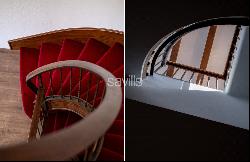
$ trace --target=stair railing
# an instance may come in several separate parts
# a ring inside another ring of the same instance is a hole
[[[26,78],[27,85],[37,94],[32,119],[30,130],[28,143],[22,143],[0,148],[0,160],[66,160],[72,158],[80,152],[85,150],[84,159],[81,160],[96,160],[100,152],[104,140],[103,136],[107,130],[112,124],[119,112],[121,106],[122,96],[121,86],[108,86],[107,82],[109,78],[116,79],[112,74],[101,67],[85,61],[69,60],[67,61],[60,61],[43,66],[29,73]],[[50,134],[42,135],[44,124],[49,111],[57,109],[61,109],[70,111],[76,113],[84,119],[69,127]],[[62,68],[70,68],[70,87],[72,86],[72,68],[79,68],[80,74],[77,96],[72,95],[72,87],[68,95],[61,94],[62,90]],[[53,88],[51,75],[53,70],[57,70],[60,69],[60,88],[59,95],[45,95],[46,89],[44,86],[42,77],[44,73],[49,73],[50,86],[46,88],[51,92]],[[90,79],[94,76],[96,76],[96,84],[90,84],[94,80],[88,80],[88,85],[81,85],[82,77],[82,71],[86,71],[85,75],[89,75]],[[80,93],[82,86],[87,86],[87,93],[83,96],[87,96],[85,98],[81,98]],[[92,88],[95,88],[91,101],[89,95]],[[98,95],[100,96],[101,93],[101,97],[98,104],[95,104]],[[102,92],[98,92],[100,85],[104,85]],[[38,79],[38,87],[34,82]]]
[[[159,69],[169,66],[176,68],[176,73],[179,69],[183,69],[184,72],[180,79],[181,80],[190,82],[192,80],[193,74],[191,75],[191,79],[187,80],[182,80],[186,74],[187,70],[193,72],[191,73],[196,73],[201,74],[201,78],[197,84],[203,84],[204,75],[207,76],[207,81],[208,79],[207,86],[211,78],[216,78],[216,87],[212,87],[218,90],[218,82],[217,84],[218,79],[224,80],[224,86],[225,86],[233,60],[236,47],[236,43],[238,39],[239,31],[241,30],[241,26],[249,26],[249,17],[222,17],[218,18],[210,19],[194,23],[183,27],[171,33],[164,37],[155,44],[149,51],[144,60],[141,73],[142,80],[148,76],[152,76],[154,73],[158,73]],[[205,27],[213,26],[214,25],[236,25],[236,29],[230,50],[224,73],[222,75],[214,73],[204,70],[184,65],[178,64],[178,63],[167,60],[167,56],[170,50],[175,44],[179,40],[186,34],[198,29]],[[167,68],[159,74],[166,76]]]

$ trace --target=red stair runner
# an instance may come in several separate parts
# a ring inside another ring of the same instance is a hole
[[[35,95],[26,85],[26,75],[30,72],[36,69],[36,68],[53,62],[67,60],[81,60],[91,62],[103,67],[114,74],[118,78],[123,78],[124,63],[123,50],[123,46],[116,42],[111,48],[95,39],[89,38],[84,45],[80,42],[68,39],[64,40],[61,46],[56,44],[48,43],[43,43],[40,48],[40,51],[36,49],[24,48],[20,48],[20,80],[23,103],[24,110],[29,117],[32,117],[33,107],[33,102],[35,99]],[[104,144],[99,157],[98,160],[116,160],[123,161],[124,125],[124,116],[123,103],[120,112],[113,124],[105,135]],[[54,110],[49,112],[48,118],[46,120],[43,135],[65,128],[82,119],[81,117],[74,113],[66,111],[56,111]],[[52,86],[54,91],[55,95],[59,93],[60,85],[58,84],[60,79],[60,73],[58,69],[52,73],[52,85],[49,83],[49,73],[45,73],[42,75],[43,83],[47,87],[46,95],[50,95],[50,86]],[[69,69],[62,69],[62,78],[64,78],[62,92],[64,95],[69,93],[69,82],[70,78]],[[80,75],[79,70],[72,68],[72,82],[73,94],[76,94],[79,82]],[[88,101],[92,101],[95,92],[96,86],[95,86],[97,79],[93,77],[90,86],[89,97]],[[98,94],[96,100],[96,106],[101,100],[101,92],[104,87],[104,83],[100,81]],[[90,77],[89,73],[83,72],[81,85],[86,85]],[[82,98],[86,96],[87,86],[83,86],[81,93]]]
[[[36,69],[37,67],[38,60],[39,54],[39,50],[35,49],[28,48],[22,47],[24,48],[20,48],[20,81],[22,98],[23,106],[25,113],[31,118],[32,116],[34,105],[33,103],[35,99],[35,95],[26,84],[26,77],[28,73]],[[33,82],[34,83],[35,83],[34,79]]]

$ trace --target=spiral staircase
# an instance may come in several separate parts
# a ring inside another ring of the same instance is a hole
[[[20,81],[23,109],[27,116],[32,119],[27,142],[13,145],[0,147],[0,160],[68,160],[79,161],[110,160],[123,161],[124,146],[124,141],[123,94],[123,85],[115,86],[108,86],[107,81],[111,78],[123,78],[124,63],[123,33],[118,31],[104,29],[86,28],[80,28],[55,31],[18,39],[9,42],[11,49],[16,50],[20,50]]]
[[[249,86],[248,64],[249,48],[248,44],[249,40],[249,17],[239,17],[222,17],[210,19],[192,23],[182,27],[168,34],[155,43],[145,56],[141,71],[142,86],[132,87],[126,86],[126,97],[133,100],[152,105],[199,117],[218,122],[238,127],[245,129],[249,129],[249,105],[249,93],[247,90]],[[220,64],[220,72],[216,69],[208,68],[209,63],[211,68]],[[196,65],[192,64],[188,64],[186,60],[196,61]],[[197,36],[197,31],[203,34],[205,30],[207,34]],[[221,58],[214,56],[222,56],[226,56],[223,63]],[[226,48],[220,45],[225,42],[228,42]],[[230,29],[225,32],[221,29]],[[212,56],[213,47],[215,49]],[[184,46],[187,47],[184,51]],[[182,48],[182,51],[177,51]],[[181,55],[184,58],[180,59]]]

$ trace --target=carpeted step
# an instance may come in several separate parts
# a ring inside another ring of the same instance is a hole
[[[61,46],[56,44],[50,43],[42,43],[42,44],[40,48],[40,52],[38,62],[38,67],[40,67],[51,63],[56,62],[61,49]],[[42,76],[42,82],[45,88],[47,88],[49,85],[50,76],[49,73],[43,73]],[[38,79],[37,81],[37,87],[38,85]]]
[[[108,133],[114,134],[122,136],[124,135],[124,120],[115,120],[115,121],[111,127],[107,132]]]
[[[94,63],[106,69],[114,74],[118,78],[122,79],[124,68],[123,63],[124,59],[123,52],[123,46],[117,42],[110,48],[106,45],[94,39],[88,39],[85,45],[80,42],[68,39],[64,39],[62,46],[50,43],[42,43],[40,50],[40,56],[38,50],[26,48],[21,48],[21,57],[20,61],[21,71],[20,73],[22,94],[24,105],[27,115],[32,116],[33,106],[33,102],[35,98],[35,94],[26,86],[25,78],[28,73],[34,70],[38,67],[57,61],[70,60],[76,60],[76,59]],[[99,158],[101,160],[119,160],[123,161],[124,128],[123,123],[124,123],[123,118],[123,105],[117,117],[117,118],[105,136],[104,145]],[[82,118],[73,112],[58,110],[49,111],[48,117],[45,123],[44,128],[43,135],[62,129],[71,125],[82,119]],[[58,94],[60,87],[60,71],[58,69],[52,73],[52,86],[54,94]],[[64,90],[62,94],[68,94],[69,90],[69,81],[70,77],[69,72],[69,68],[62,69],[62,74],[63,82],[62,86]],[[87,84],[90,77],[89,73],[83,71],[83,78],[81,82],[82,86],[81,93],[81,97],[86,97]],[[79,70],[72,69],[72,77],[73,93],[77,94],[79,77]],[[95,93],[97,77],[96,79],[94,75],[89,87],[89,100],[92,101]],[[47,88],[46,95],[50,94],[49,72],[48,73],[43,74],[43,83]],[[103,88],[105,84],[100,82],[99,87],[99,91],[96,100],[100,103]],[[121,79],[122,88],[124,86]],[[29,62],[29,66],[27,66],[27,62]],[[22,52],[23,53],[23,59],[22,60]]]
[[[44,123],[43,126],[43,130],[42,135],[45,135],[49,133],[53,132],[55,123],[56,111],[49,111],[48,113],[48,117],[46,118]]]
[[[72,112],[68,111],[67,113],[67,117],[65,123],[64,124],[64,128],[70,126],[75,123],[82,119],[83,118],[78,115]]]
[[[124,159],[123,155],[120,154],[110,150],[106,148],[102,148],[102,149],[98,158],[98,161],[124,161]]]
[[[123,82],[122,82],[124,70],[124,68],[123,63],[119,68],[112,72],[114,76],[118,79],[121,84],[121,87],[123,87]],[[97,85],[94,85],[94,87],[93,85],[89,91],[89,99],[90,103],[93,103],[93,101],[96,91]],[[101,97],[103,92],[104,87],[104,83],[102,80],[99,84],[98,90],[96,96],[97,99]],[[86,93],[88,92],[83,93],[81,94],[81,98],[85,98],[86,97]],[[96,106],[100,103],[96,102],[95,106]]]
[[[22,47],[21,49],[20,47],[20,82],[22,98],[23,108],[26,114],[31,118],[32,118],[33,110],[34,106],[33,102],[35,99],[35,95],[31,90],[26,84],[26,78],[27,74],[36,69],[37,67],[39,54],[39,50],[31,48]],[[32,80],[34,84],[36,83],[35,80]]]
[[[73,60],[77,59],[80,53],[84,46],[85,45],[80,42],[68,39],[65,39],[63,42],[62,47],[60,51],[60,53],[57,59],[57,61]],[[58,92],[60,88],[60,70],[54,70],[53,74],[52,75],[52,87],[54,92]],[[62,79],[67,77],[68,73],[69,73],[69,69],[67,68],[62,68]],[[47,91],[46,95],[48,96],[50,92],[50,85]]]
[[[60,50],[60,52],[56,60],[59,61],[69,60],[73,60],[77,58],[79,55],[84,46],[85,45],[80,42],[68,39],[65,39]],[[47,90],[46,95],[47,96],[51,94],[50,89],[52,87],[54,93],[60,90],[60,71],[58,70],[54,70],[52,76],[52,85],[50,85],[49,85]],[[49,118],[54,118],[55,122],[55,124],[53,128],[53,130],[57,130],[63,128],[67,119],[67,115],[63,113],[57,112],[56,111],[56,115]],[[67,68],[63,69],[62,70],[62,79],[66,77],[68,75],[69,69]],[[47,74],[49,74],[48,72]],[[50,119],[52,120],[54,119]]]
[[[119,113],[117,117],[117,120],[124,120],[124,105],[123,104],[125,103],[122,102],[121,108]]]
[[[65,126],[66,121],[69,119],[67,119],[68,117],[68,111],[60,110],[59,109],[56,113],[54,126],[53,131],[56,131],[64,128]]]
[[[124,151],[124,136],[113,134],[107,133],[105,136],[103,147],[107,148],[122,155],[123,155]]]
[[[74,113],[69,111],[57,110],[51,110],[53,111],[49,111],[47,119],[45,120],[43,134],[44,135],[70,126],[78,121],[82,119],[80,116]]]
[[[100,59],[96,64],[102,67],[111,72],[118,68],[119,66],[123,64],[124,57],[123,54],[123,47],[121,44],[117,43],[115,43]],[[88,82],[90,78],[90,74],[88,72],[83,78],[81,82],[82,85],[88,85]],[[97,78],[96,77],[92,77],[91,79],[90,88],[94,86],[97,82]],[[79,85],[78,84],[73,88],[72,93],[73,94],[77,94],[78,89]],[[87,86],[83,86],[81,90],[81,94],[87,91]]]
[[[76,59],[78,60],[87,61],[87,62],[96,63],[103,55],[109,48],[107,45],[95,39],[91,38],[87,40],[83,49],[79,55],[80,56]],[[79,81],[80,75],[80,70],[77,68],[73,68],[72,71],[72,77],[71,84],[73,88]],[[63,84],[63,90],[62,94],[66,95],[69,94],[70,88],[70,73],[65,79],[65,80]],[[86,71],[82,71],[82,75],[83,77],[86,73]]]

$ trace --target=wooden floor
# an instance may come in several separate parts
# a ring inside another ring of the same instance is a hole
[[[20,93],[19,76],[19,51],[12,51],[5,49],[0,49],[0,146],[16,143],[27,140],[30,122],[30,120],[25,114],[22,109],[22,102]]]

